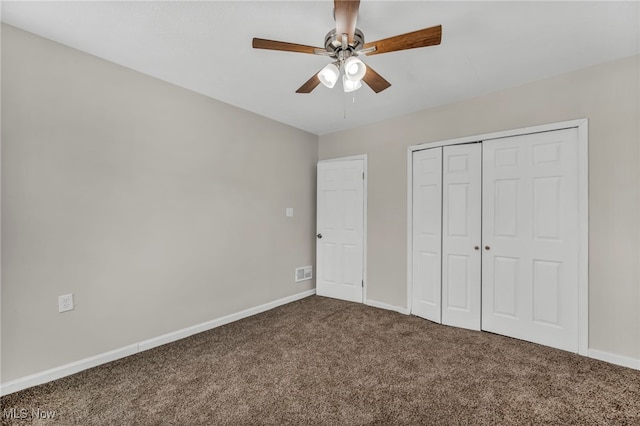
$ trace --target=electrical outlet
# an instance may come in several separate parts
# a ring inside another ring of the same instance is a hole
[[[73,310],[74,308],[73,294],[72,293],[70,294],[62,295],[58,297],[59,312],[61,313]]]

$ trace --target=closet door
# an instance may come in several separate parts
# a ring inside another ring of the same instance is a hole
[[[476,330],[480,330],[481,324],[481,182],[482,175],[481,168],[482,147],[480,143],[443,147],[443,197],[442,208],[443,214],[442,231],[443,235],[442,248],[442,323],[454,326]]]
[[[574,352],[578,352],[578,254],[579,250],[578,221],[577,128],[487,141],[483,143],[483,231],[482,290],[482,329],[493,332]]]
[[[412,299],[412,313],[435,322],[441,323],[441,286],[442,202],[442,148],[433,148],[413,153],[413,207],[412,246],[413,250],[412,269],[413,294]]]

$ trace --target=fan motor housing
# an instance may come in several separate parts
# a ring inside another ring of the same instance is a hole
[[[354,32],[354,41],[348,45],[347,49],[343,49],[341,35],[338,35],[336,29],[332,29],[325,37],[325,50],[331,54],[330,56],[337,60],[340,55],[340,52],[345,52],[343,55],[345,58],[351,56],[356,52],[362,49],[365,43],[363,32],[356,28]]]

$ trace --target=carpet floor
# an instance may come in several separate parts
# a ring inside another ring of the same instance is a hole
[[[2,397],[3,424],[120,425],[222,425],[279,424],[358,425],[559,424],[640,425],[640,372],[554,349],[501,336],[438,325],[419,318],[334,299],[313,296],[252,317],[33,388]],[[37,420],[31,413],[35,410],[56,411],[53,420]],[[10,409],[29,411],[26,419],[9,418]]]

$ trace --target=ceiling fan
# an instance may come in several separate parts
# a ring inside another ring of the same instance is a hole
[[[441,41],[442,29],[441,25],[419,30],[372,42],[365,43],[363,32],[356,28],[356,24],[360,0],[334,0],[334,19],[336,23],[336,28],[331,30],[325,37],[324,48],[258,38],[253,38],[252,48],[295,52],[327,56],[334,60],[297,89],[295,93],[309,93],[321,83],[330,88],[334,86],[342,74],[344,92],[351,92],[361,87],[361,81],[365,82],[374,92],[379,93],[392,85],[370,67],[364,64],[357,56],[364,55],[372,55],[435,45],[439,45]]]

